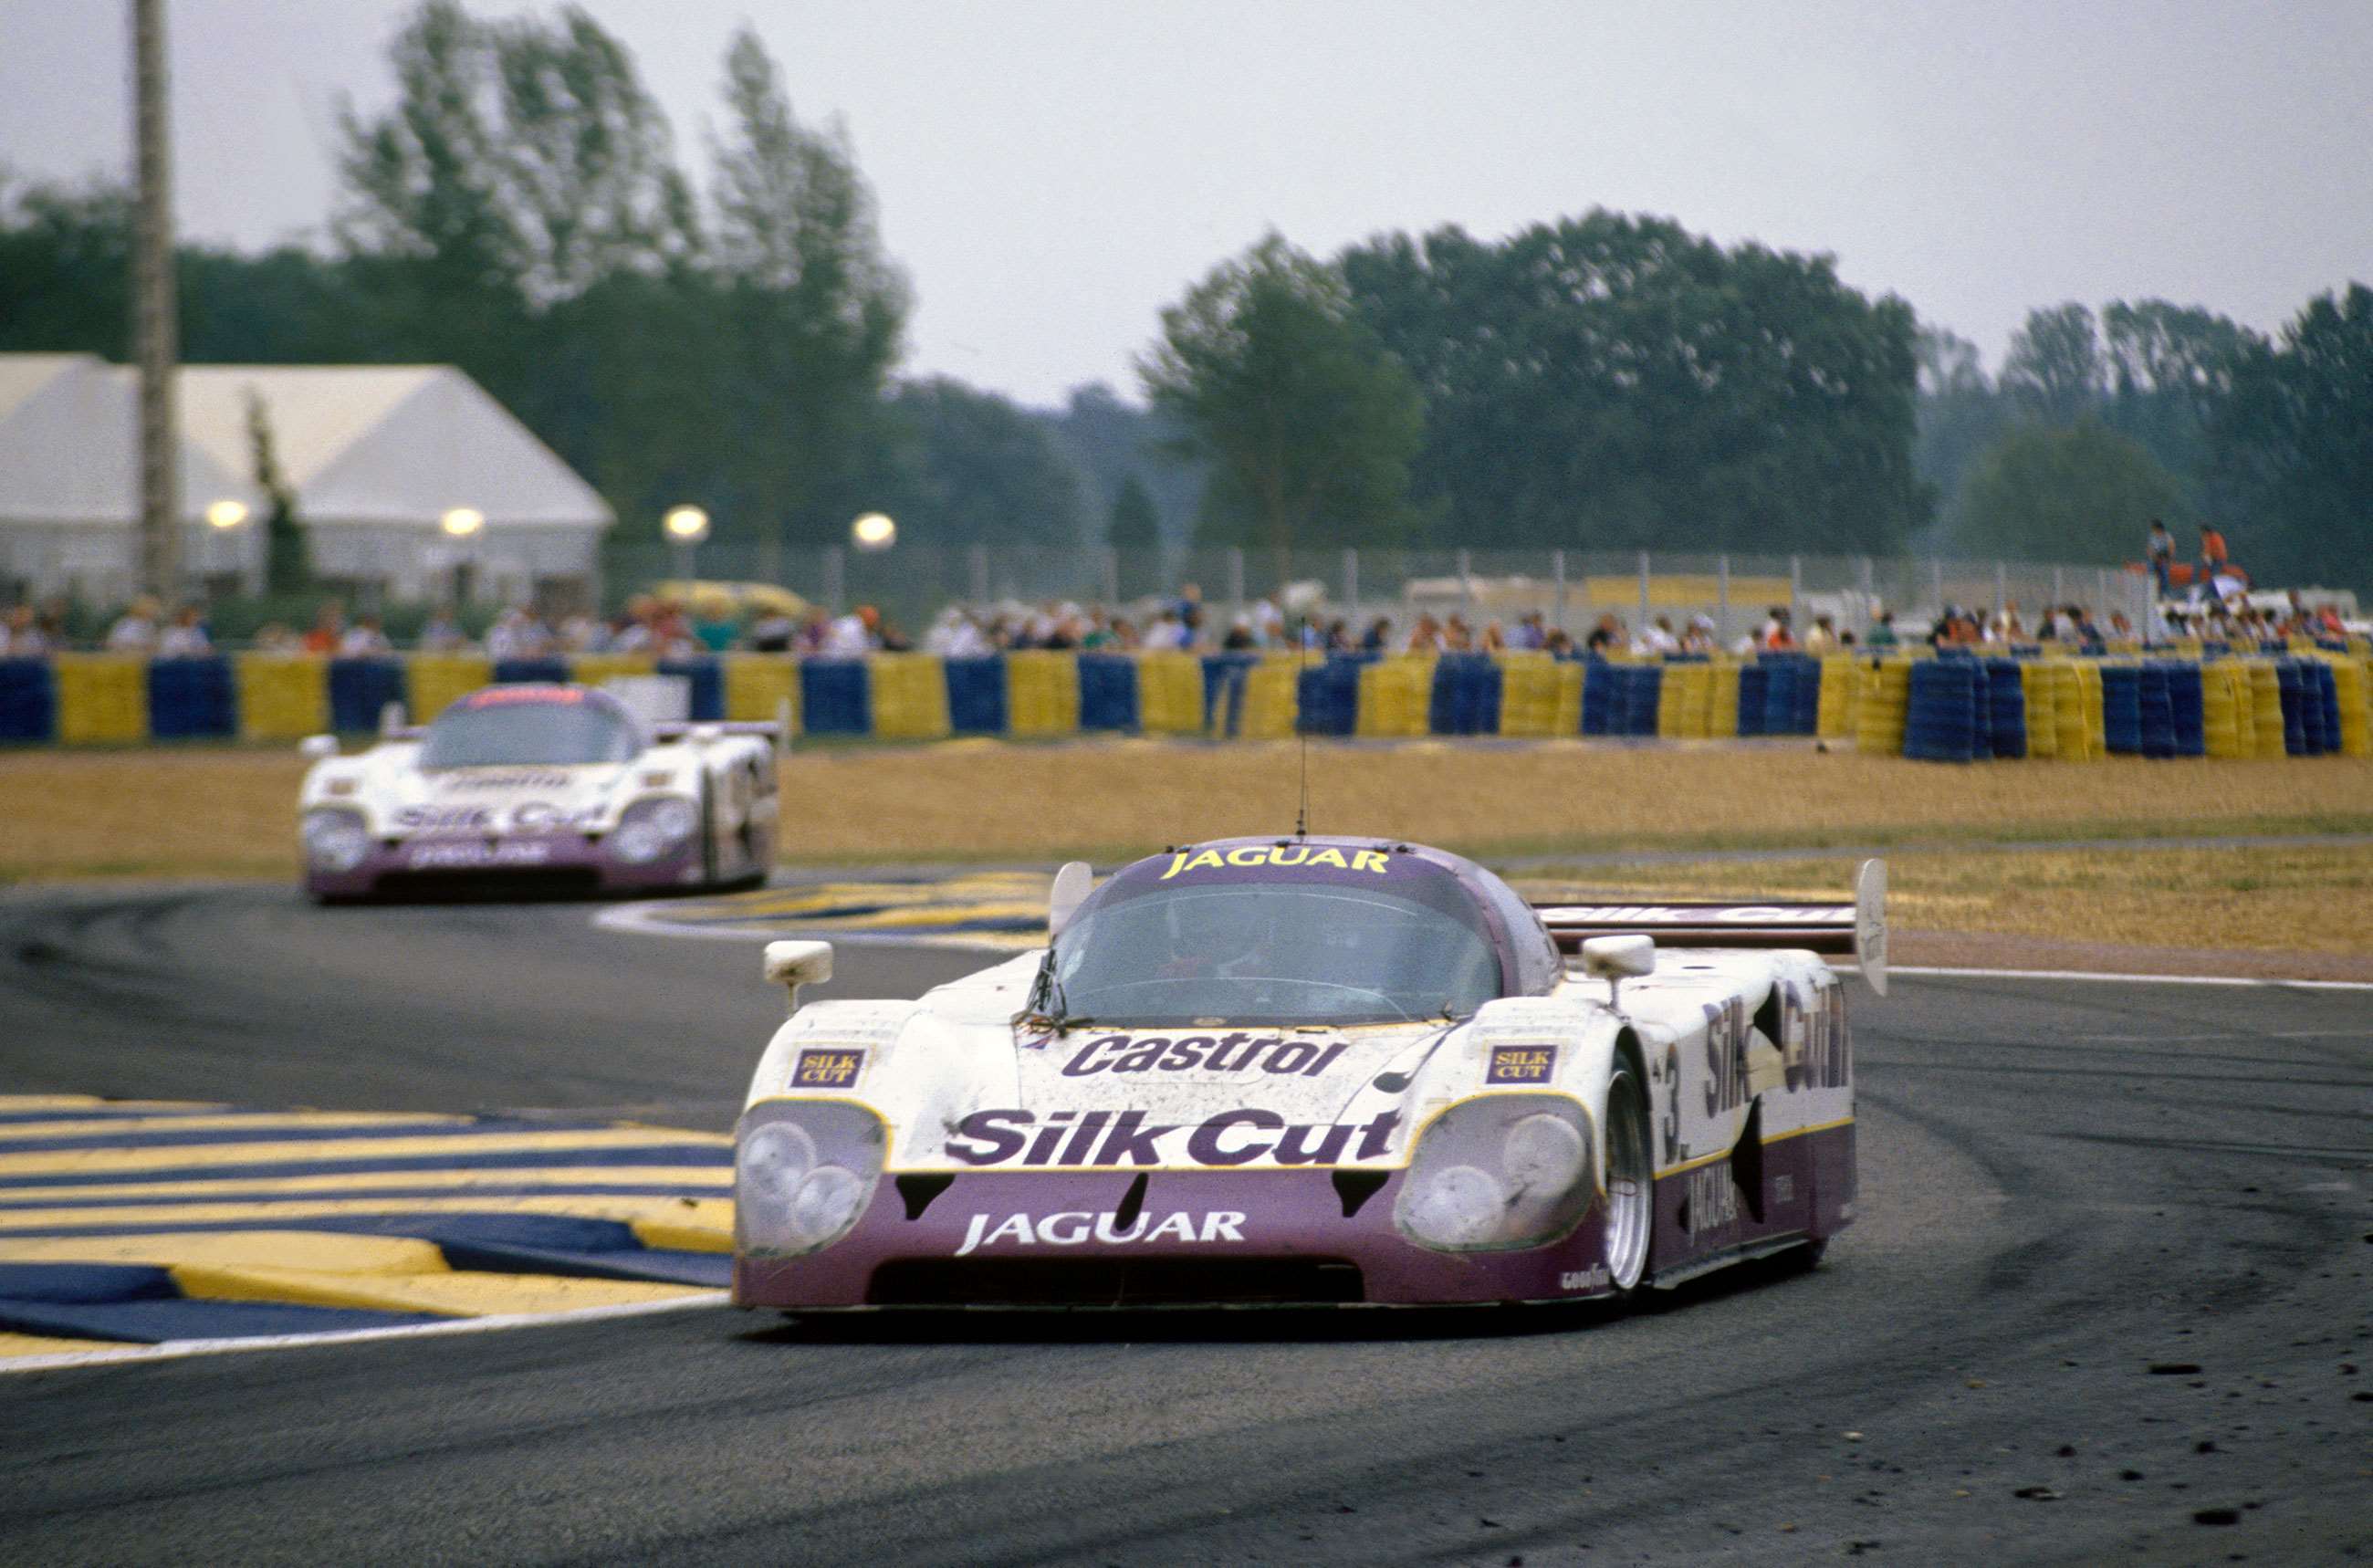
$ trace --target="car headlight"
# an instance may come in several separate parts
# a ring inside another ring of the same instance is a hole
[[[1396,1207],[1396,1224],[1408,1238],[1431,1249],[1449,1251],[1503,1249],[1541,1245],[1572,1229],[1588,1211],[1596,1192],[1589,1123],[1580,1105],[1562,1096],[1494,1094],[1454,1106],[1421,1135]]]
[[[787,1257],[816,1251],[839,1240],[857,1225],[879,1184],[886,1151],[883,1123],[865,1106],[831,1102],[765,1103],[746,1115],[737,1138],[735,1170],[736,1249],[743,1254]]]
[[[612,850],[620,860],[636,864],[649,863],[678,848],[698,830],[699,814],[692,802],[682,798],[669,797],[638,801],[627,808],[611,839]]]
[[[371,848],[371,837],[361,813],[339,808],[317,808],[303,814],[299,835],[310,864],[326,872],[350,872],[361,863]]]

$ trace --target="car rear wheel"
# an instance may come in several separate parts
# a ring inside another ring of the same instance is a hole
[[[1617,1290],[1627,1293],[1639,1288],[1645,1277],[1654,1226],[1654,1173],[1647,1096],[1638,1077],[1629,1064],[1618,1067],[1609,1082],[1606,1111],[1607,1172],[1606,1264]]]

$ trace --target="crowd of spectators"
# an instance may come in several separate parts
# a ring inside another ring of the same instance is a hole
[[[639,594],[608,618],[581,614],[549,617],[530,607],[504,608],[474,638],[450,609],[432,610],[405,643],[423,653],[478,651],[497,660],[618,653],[675,658],[741,649],[836,659],[912,649],[956,659],[1023,650],[1245,652],[1303,648],[1315,653],[1447,653],[1527,650],[1632,658],[1794,651],[1814,654],[1896,648],[1905,640],[1890,610],[1875,614],[1861,637],[1820,613],[1800,628],[1789,605],[1771,605],[1753,629],[1724,640],[1712,615],[1655,615],[1635,631],[1616,613],[1602,614],[1578,640],[1536,610],[1505,620],[1420,610],[1404,626],[1381,614],[1358,626],[1340,614],[1291,615],[1276,595],[1257,599],[1219,623],[1192,583],[1174,596],[1138,603],[1135,614],[1065,601],[978,608],[951,603],[913,640],[872,603],[835,614],[784,595],[740,601],[722,593],[684,602]],[[2236,594],[2195,591],[2192,599],[2156,598],[2142,633],[2153,643],[2192,638],[2243,646],[2305,637],[2343,637],[2348,630],[2334,609],[2306,610],[2294,593],[2277,609]],[[2015,603],[1989,612],[1946,604],[1928,625],[1923,638],[1935,648],[2045,643],[2096,649],[2139,636],[2123,613],[2111,613],[2104,625],[2080,603],[2052,605],[2028,625]],[[262,625],[241,646],[262,650],[362,658],[395,652],[399,645],[380,615],[326,599],[301,632],[282,622]],[[217,646],[203,609],[140,598],[123,610],[94,642],[105,650],[167,658],[208,656]],[[0,612],[0,656],[35,656],[88,645],[69,637],[67,606],[57,601]]]

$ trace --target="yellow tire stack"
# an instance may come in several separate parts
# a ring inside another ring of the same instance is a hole
[[[1904,746],[1911,674],[1911,662],[1900,659],[1884,659],[1862,666],[1857,673],[1861,690],[1857,698],[1855,740],[1857,751],[1872,755],[1900,755]]]
[[[1738,732],[1740,667],[1736,661],[1715,661],[1707,667],[1711,673],[1709,691],[1707,735],[1711,738],[1736,737]],[[1899,723],[1895,750],[1900,750],[1901,736]]]
[[[733,721],[762,722],[777,720],[784,703],[789,704],[793,731],[797,731],[800,708],[799,665],[789,658],[778,653],[734,652],[723,656],[723,696],[726,719]]]
[[[1363,666],[1360,671],[1355,731],[1362,737],[1397,738],[1421,736],[1429,732],[1431,699],[1436,661],[1422,655],[1395,655]]]
[[[2246,665],[2251,689],[2252,717],[2255,742],[2253,755],[2261,758],[2281,758],[2287,755],[2280,697],[2279,677],[2275,665],[2267,660],[2252,660]]]
[[[320,657],[243,651],[234,659],[240,736],[252,741],[298,739],[331,730],[326,660]]]
[[[2053,759],[2059,755],[2059,734],[2056,700],[2060,684],[2056,672],[2045,661],[2032,660],[2020,661],[2019,669],[2025,708],[2027,755],[2033,759]]]
[[[1554,665],[1557,675],[1557,704],[1551,733],[1560,736],[1577,736],[1580,732],[1584,664],[1581,661],[1557,660]]]
[[[473,654],[414,654],[406,661],[410,713],[413,723],[427,724],[452,701],[492,684],[492,663],[485,656]]]
[[[1555,661],[1549,654],[1536,651],[1505,651],[1496,656],[1502,676],[1499,734],[1512,737],[1540,738],[1554,734],[1558,703],[1558,673]]]
[[[1193,654],[1175,651],[1157,651],[1138,656],[1140,729],[1146,734],[1200,734],[1204,727],[1203,673],[1200,660]]]
[[[2215,660],[2202,663],[2204,745],[2210,758],[2233,759],[2250,756],[2255,747],[2250,691],[2245,670],[2233,660]]]
[[[873,735],[885,739],[927,740],[945,738],[951,730],[945,671],[941,660],[934,655],[912,653],[874,653],[868,660]]]
[[[1008,732],[1019,738],[1076,735],[1079,728],[1079,691],[1076,658],[1059,650],[1035,649],[1011,652],[1005,656],[1008,683]]]
[[[60,653],[53,661],[56,695],[56,738],[67,744],[137,743],[147,738],[146,660],[133,655]]]
[[[1817,725],[1818,737],[1829,740],[1842,740],[1855,737],[1858,728],[1856,710],[1860,686],[1854,659],[1851,654],[1830,654],[1822,659]]]
[[[1661,675],[1657,731],[1660,737],[1670,739],[1702,739],[1710,735],[1714,679],[1713,668],[1711,664],[1675,663],[1666,665]]]
[[[1298,684],[1300,662],[1292,654],[1272,654],[1258,660],[1246,673],[1246,682],[1239,733],[1244,739],[1285,739],[1294,735],[1298,715]]]

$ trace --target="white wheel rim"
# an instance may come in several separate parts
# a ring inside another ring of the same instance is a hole
[[[1630,1072],[1619,1072],[1611,1082],[1607,1106],[1606,1258],[1615,1286],[1625,1291],[1636,1287],[1644,1273],[1653,1223],[1654,1175],[1649,1157],[1648,1128],[1642,1099]]]

